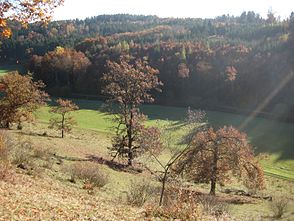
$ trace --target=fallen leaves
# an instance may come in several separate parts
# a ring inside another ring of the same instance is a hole
[[[0,220],[82,220],[134,220],[138,219],[138,215],[136,215],[135,209],[131,208],[126,209],[124,205],[118,205],[111,202],[98,195],[90,195],[81,189],[66,184],[56,180],[52,181],[51,177],[35,178],[20,174],[15,174],[15,183],[0,181]]]

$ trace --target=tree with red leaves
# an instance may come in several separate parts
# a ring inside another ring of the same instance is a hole
[[[249,188],[264,188],[264,180],[263,171],[254,156],[252,148],[248,142],[246,134],[239,132],[236,128],[226,126],[216,131],[212,128],[206,129],[197,133],[192,140],[191,149],[186,153],[182,157],[177,165],[175,170],[184,174],[187,179],[195,182],[206,183],[211,183],[210,194],[215,196],[216,188],[216,184],[224,185],[230,181],[232,176],[236,177],[242,180],[244,185]]]
[[[117,103],[119,107],[115,120],[117,124],[116,131],[116,136],[114,137],[111,150],[115,152],[114,157],[119,156],[128,158],[128,165],[131,166],[134,158],[149,148],[153,148],[158,144],[147,145],[147,140],[142,138],[148,134],[153,134],[154,139],[158,137],[159,131],[154,128],[147,128],[143,125],[146,118],[139,110],[139,105],[153,102],[154,100],[151,94],[151,90],[159,90],[161,83],[157,76],[159,71],[149,66],[147,60],[133,60],[129,57],[123,55],[118,62],[107,61],[108,73],[104,74],[102,79],[105,85],[103,91],[109,98],[108,101]]]

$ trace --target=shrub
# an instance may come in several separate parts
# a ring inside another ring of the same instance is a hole
[[[33,151],[33,157],[46,160],[49,160],[51,153],[49,149],[47,148],[34,148]]]
[[[24,170],[27,175],[38,176],[42,176],[43,172],[44,172],[44,168],[48,168],[49,170],[52,165],[51,159],[50,158],[46,158],[45,155],[40,155],[41,152],[33,147],[30,142],[22,141],[18,141],[20,142],[15,142],[15,143],[11,149],[10,153],[10,157],[11,163],[15,165],[19,168]]]
[[[140,207],[144,205],[145,202],[151,198],[153,193],[154,193],[154,189],[149,181],[145,180],[136,181],[132,180],[128,190],[126,194],[127,194],[126,197],[127,203],[131,205]]]
[[[160,219],[161,220],[188,220],[186,221],[192,220],[190,221],[198,220],[201,218],[202,214],[201,208],[199,206],[197,202],[192,195],[188,195],[180,190],[178,191],[173,191],[172,192],[173,188],[169,189],[167,189],[163,206],[159,207],[158,205],[151,204],[146,206],[146,216],[149,217],[155,217]]]
[[[21,142],[19,143],[14,145],[14,147],[11,151],[10,158],[11,156],[11,162],[21,168],[26,169],[29,167],[33,167],[34,163],[33,155],[33,151],[34,151],[30,143],[28,142]]]
[[[221,201],[216,197],[212,195],[199,195],[196,199],[201,206],[204,212],[208,213],[209,214],[218,216],[228,212],[228,204]]]
[[[99,167],[93,163],[82,163],[78,162],[80,163],[75,163],[70,166],[66,168],[66,172],[71,176],[70,180],[74,182],[78,179],[82,180],[84,183],[84,189],[92,189],[95,187],[102,187],[108,183],[108,177],[102,172],[101,171]]]
[[[289,203],[289,199],[287,197],[283,196],[275,196],[271,202],[269,203],[269,207],[270,209],[273,213],[274,218],[279,219],[277,218],[281,218],[286,211]]]
[[[168,187],[165,193],[165,198],[163,206],[159,206],[152,204],[150,204],[145,207],[146,215],[148,217],[155,217],[161,220],[185,220],[189,221],[202,220],[230,220],[228,215],[226,212],[228,205],[218,200],[216,197],[208,195],[200,195],[196,192],[190,189],[183,188],[171,185],[173,186]]]

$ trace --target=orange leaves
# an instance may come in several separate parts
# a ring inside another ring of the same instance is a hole
[[[47,23],[51,19],[53,11],[56,7],[62,4],[65,0],[21,0],[17,1],[11,0],[7,0],[0,3],[0,30],[1,36],[5,38],[9,38],[12,34],[6,22],[8,20],[13,20],[17,21],[21,23],[23,27],[27,27],[30,22],[42,21],[42,23]]]
[[[4,37],[5,38],[10,38],[12,34],[12,32],[10,28],[5,27],[1,32],[1,28],[0,31],[0,36]]]
[[[5,19],[0,18],[0,27],[2,28],[6,27],[7,23]]]

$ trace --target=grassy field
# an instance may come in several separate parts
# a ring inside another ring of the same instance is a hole
[[[0,76],[1,76],[7,73],[7,72],[16,71],[16,70],[20,72],[21,73],[25,72],[24,71],[24,68],[20,65],[14,64],[16,65],[0,65]]]
[[[254,118],[245,125],[242,130],[247,133],[251,142],[255,149],[256,153],[264,153],[268,155],[262,162],[262,164],[267,175],[274,176],[286,179],[294,180],[294,140],[293,136],[294,132],[294,124],[286,123],[260,118]],[[78,123],[78,127],[82,129],[88,129],[107,133],[111,133],[111,128],[113,124],[111,120],[111,116],[106,113],[103,109],[103,103],[99,101],[74,100],[80,106],[80,110],[73,114]],[[181,125],[181,123],[185,117],[186,112],[185,108],[170,107],[154,105],[146,105],[141,108],[144,113],[148,115],[149,119],[149,124],[158,124],[158,120],[161,124],[165,124],[167,120],[171,121],[176,125]],[[207,117],[210,124],[215,127],[220,127],[224,125],[231,125],[238,128],[246,122],[248,117],[240,115],[208,111],[207,113]],[[48,123],[50,118],[49,107],[44,107],[37,114],[37,118],[44,123]],[[181,128],[175,131],[176,135],[181,133]]]
[[[97,101],[75,100],[79,105],[81,109],[73,114],[79,124],[70,134],[66,134],[65,138],[60,138],[60,132],[48,128],[48,122],[50,118],[49,107],[44,107],[36,113],[38,120],[35,124],[24,124],[23,130],[12,129],[7,131],[15,141],[29,142],[32,148],[37,150],[39,158],[35,157],[29,161],[33,168],[32,170],[24,170],[16,168],[11,182],[4,182],[0,180],[0,204],[0,220],[147,220],[162,220],[160,219],[152,219],[144,217],[145,206],[139,207],[127,205],[127,193],[131,191],[131,185],[133,181],[150,182],[155,191],[160,184],[155,177],[146,170],[141,173],[127,170],[123,170],[101,163],[99,159],[112,159],[107,148],[111,146],[112,126],[111,116],[104,111],[102,102]],[[269,158],[263,161],[264,168],[269,176],[265,176],[267,189],[256,192],[261,196],[281,196],[289,198],[289,207],[281,220],[293,220],[294,212],[293,189],[293,158],[283,158],[281,152],[272,148],[268,151],[264,148],[256,148],[260,152],[269,152]],[[272,220],[272,211],[267,200],[256,199],[249,197],[222,193],[227,188],[244,189],[237,183],[230,183],[224,187],[217,185],[217,196],[227,203],[229,215],[235,220]],[[183,133],[181,125],[185,115],[186,108],[165,107],[154,105],[148,105],[141,108],[149,117],[148,125],[165,125],[169,118],[177,129],[173,132],[176,138]],[[76,182],[70,182],[71,178],[67,171],[74,164],[87,168],[91,165],[104,173],[108,178],[107,184],[101,188],[95,188],[94,192],[90,194],[84,188],[84,184],[81,180]],[[257,118],[246,127],[252,141],[261,144],[258,138],[263,131],[257,131],[273,123],[274,129],[266,130],[264,135],[269,141],[264,140],[265,144],[270,145],[274,135],[278,140],[277,131],[282,129],[291,133],[293,128],[291,124],[285,124]],[[226,124],[232,124],[238,127],[247,117],[216,112],[207,112],[211,124],[217,127]],[[198,184],[184,183],[205,196],[209,191],[209,186],[205,184]],[[155,168],[155,162],[140,157],[135,166],[141,167],[137,163],[143,161],[150,168]],[[158,203],[159,193],[153,192],[152,197],[148,203]],[[30,149],[25,150],[25,146],[20,146],[15,152],[27,156],[23,153],[29,153]],[[166,159],[170,153],[167,149],[161,156],[162,160]],[[120,159],[116,159],[115,162],[126,163]],[[290,144],[292,137],[287,137]],[[210,220],[204,216],[203,220]],[[45,153],[50,153],[49,158]]]

